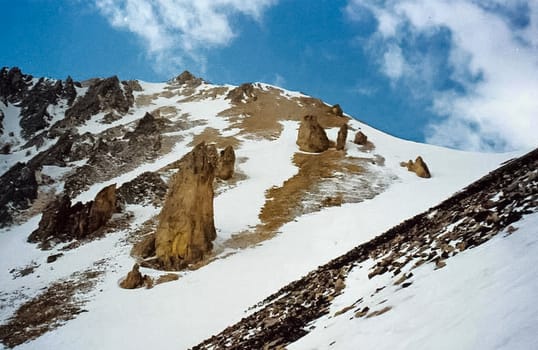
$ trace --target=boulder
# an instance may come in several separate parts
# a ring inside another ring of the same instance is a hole
[[[216,237],[213,212],[213,200],[214,194],[213,185],[218,159],[216,148],[201,142],[180,161],[180,169],[171,179],[166,200],[159,216],[159,221],[155,236],[155,243],[157,262],[162,268],[169,270],[179,270],[199,261],[212,250],[212,242]]]
[[[330,143],[325,131],[318,122],[317,117],[312,115],[308,115],[303,118],[300,126],[297,140],[296,144],[298,145],[300,150],[307,152],[313,152],[317,153],[322,152],[328,149],[330,145]]]
[[[336,145],[336,149],[339,150],[344,150],[347,138],[348,130],[348,126],[347,124],[343,124],[340,128],[338,133]]]
[[[418,177],[426,178],[430,178],[431,176],[430,172],[427,165],[426,164],[423,160],[421,156],[418,156],[415,161],[410,160],[407,162],[403,162],[399,164],[403,167],[407,167],[408,170],[416,173]]]
[[[146,275],[142,275],[139,270],[139,265],[135,263],[131,271],[127,275],[120,283],[120,287],[126,289],[134,289],[139,288],[145,285],[149,289],[153,284],[151,277]]]
[[[219,179],[226,180],[230,179],[234,173],[235,162],[236,156],[235,158],[235,153],[232,146],[228,146],[220,152],[220,156],[218,162],[217,170],[216,175]]]
[[[361,131],[359,131],[355,134],[354,143],[358,145],[364,146],[367,144],[368,140],[367,136]]]

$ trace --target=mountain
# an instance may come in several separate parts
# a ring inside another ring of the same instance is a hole
[[[381,132],[345,114],[339,106],[268,84],[215,85],[185,72],[165,83],[120,80],[116,77],[98,78],[82,82],[35,78],[15,68],[0,71],[0,227],[0,340],[6,348],[28,349],[205,348],[269,349],[283,347],[309,349],[372,347],[430,348],[440,344],[457,348],[522,347],[536,343],[536,310],[529,299],[536,289],[534,229],[537,197],[536,151],[499,154],[468,153],[402,140]],[[173,237],[176,226],[197,236]],[[502,304],[487,312],[481,308],[494,302]],[[459,338],[455,336],[470,328],[475,332]],[[496,320],[507,318],[502,333]]]

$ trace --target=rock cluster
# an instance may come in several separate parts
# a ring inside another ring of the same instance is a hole
[[[66,196],[58,198],[49,205],[44,212],[38,227],[28,238],[28,242],[40,243],[42,248],[47,248],[57,243],[69,241],[73,239],[82,239],[88,237],[97,231],[105,225],[116,211],[116,186],[113,184],[102,189],[96,196],[94,200],[84,204],[80,202],[71,205],[71,200]]]
[[[192,349],[272,349],[282,348],[307,334],[313,321],[328,314],[332,301],[341,291],[348,273],[368,259],[374,259],[375,265],[367,272],[370,279],[383,274],[391,274],[387,286],[378,288],[375,293],[392,284],[404,289],[412,284],[413,273],[407,271],[423,264],[432,264],[436,269],[443,268],[452,257],[462,251],[484,243],[516,222],[524,216],[538,211],[538,149],[491,173],[427,212],[407,220],[370,241],[363,244],[283,288],[256,306],[259,310],[198,345]],[[391,310],[389,299],[384,306],[366,304],[369,296],[365,295],[338,313],[347,317],[374,317]],[[448,224],[459,223],[450,231],[445,230]]]
[[[190,87],[194,87],[198,86],[204,82],[203,79],[197,77],[190,72],[186,70],[172,80],[172,82],[181,85],[187,85]]]
[[[134,98],[129,85],[124,85],[120,83],[118,77],[114,76],[106,79],[97,79],[91,83],[86,94],[78,99],[71,108],[66,111],[65,116],[66,118],[59,123],[58,127],[64,127],[72,125],[77,125],[86,121],[93,115],[99,112],[106,111],[116,111],[121,114],[127,113],[129,109],[134,103]]]
[[[326,133],[322,126],[319,123],[316,116],[308,115],[303,118],[299,128],[298,137],[296,142],[300,150],[307,152],[312,152],[317,153],[322,152],[326,150],[330,147],[330,143]]]
[[[118,201],[127,204],[142,204],[140,205],[152,204],[157,205],[163,201],[166,195],[167,189],[167,185],[157,173],[151,172],[144,172],[132,180],[123,184],[118,188],[117,193]]]
[[[418,156],[415,161],[410,160],[407,162],[403,162],[399,164],[403,167],[405,167],[410,171],[416,173],[417,176],[424,178],[430,178],[431,176],[430,172],[428,168],[428,167],[424,161],[421,156]]]
[[[2,190],[0,193],[0,227],[4,226],[13,222],[13,212],[17,210],[27,209],[33,200],[37,199],[38,189],[38,185],[35,168],[24,163],[19,162],[0,177],[0,187]]]
[[[174,175],[169,184],[169,190],[165,203],[159,216],[159,223],[155,235],[155,246],[158,263],[162,268],[169,270],[176,270],[184,268],[190,264],[200,261],[212,248],[212,242],[216,237],[213,212],[213,183],[217,167],[218,155],[215,147],[202,142],[183,158],[180,171]]]
[[[255,93],[254,86],[250,83],[245,83],[229,91],[225,98],[230,100],[234,103],[239,103],[251,101],[256,101],[257,97]]]

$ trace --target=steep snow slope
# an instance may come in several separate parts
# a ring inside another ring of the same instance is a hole
[[[135,262],[130,255],[132,233],[161,210],[152,206],[129,205],[125,208],[134,217],[127,228],[120,228],[102,238],[64,252],[61,245],[44,252],[25,240],[38,225],[40,214],[19,225],[14,225],[0,230],[0,275],[1,293],[0,322],[6,323],[20,305],[36,296],[55,281],[76,279],[75,273],[91,270],[100,271],[91,290],[79,295],[87,312],[81,313],[64,325],[17,347],[21,349],[55,348],[60,349],[115,349],[121,347],[140,348],[183,349],[194,345],[252,312],[249,308],[276,290],[320,265],[381,233],[405,219],[429,208],[519,153],[507,154],[483,154],[462,152],[400,140],[373,129],[355,120],[350,120],[349,125],[356,130],[361,129],[375,145],[375,150],[360,149],[348,140],[346,146],[348,156],[373,160],[376,154],[384,157],[384,165],[365,163],[365,181],[378,187],[378,192],[357,202],[302,215],[278,228],[278,234],[271,239],[240,249],[226,244],[235,235],[260,224],[259,213],[267,200],[266,191],[274,186],[280,186],[299,171],[292,159],[298,150],[295,144],[299,115],[289,120],[276,120],[282,130],[271,137],[262,137],[254,132],[249,132],[235,120],[223,116],[222,112],[234,106],[225,96],[234,87],[220,87],[204,83],[192,89],[181,85],[177,90],[185,91],[186,96],[169,95],[170,84],[140,83],[143,91],[134,93],[135,97],[154,95],[149,103],[137,105],[121,118],[109,124],[102,124],[103,113],[95,115],[78,128],[79,133],[88,132],[96,136],[111,128],[134,129],[134,123],[147,113],[158,110],[172,122],[189,122],[188,127],[169,133],[175,142],[169,152],[143,163],[131,170],[93,184],[78,194],[75,200],[86,201],[92,199],[106,185],[115,183],[119,186],[145,171],[156,171],[175,161],[190,150],[193,142],[209,128],[219,130],[220,138],[234,137],[237,141],[236,155],[243,160],[237,164],[237,170],[243,177],[234,184],[224,186],[215,199],[215,220],[218,234],[215,249],[218,253],[214,260],[196,270],[181,272],[179,280],[157,285],[153,289],[123,290],[118,287],[118,282]],[[400,166],[399,162],[414,158],[418,155],[425,158],[434,177],[422,180]],[[278,89],[278,104],[302,95]],[[62,172],[49,170],[61,191],[63,184]],[[33,273],[18,277],[16,270],[33,266]],[[45,263],[48,256],[62,252],[62,256],[53,264]],[[143,268],[143,273],[156,277],[163,273]],[[76,169],[82,162],[67,163],[67,169]],[[260,90],[277,89],[268,85],[258,84]],[[335,140],[335,128],[329,130],[330,138]],[[238,114],[239,120],[248,119],[248,115]],[[346,183],[345,175],[335,181]],[[171,105],[176,111],[167,115]]]
[[[378,316],[369,318],[353,318],[353,311],[338,317],[327,317],[315,323],[315,330],[286,348],[291,350],[306,349],[355,349],[360,347],[370,349],[530,349],[538,347],[538,308],[532,307],[538,288],[536,267],[538,263],[538,213],[529,215],[514,226],[519,229],[509,238],[506,231],[479,247],[466,251],[451,259],[450,263],[443,269],[433,272],[431,266],[423,265],[413,270],[414,280],[412,285],[395,293],[394,289],[380,292],[376,296],[377,302],[388,299],[393,307],[390,311]],[[371,295],[380,282],[368,279],[363,272],[357,269],[347,277],[345,291],[333,302],[331,315],[358,300],[356,295]]]

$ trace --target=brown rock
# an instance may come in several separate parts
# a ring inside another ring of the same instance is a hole
[[[88,231],[93,232],[106,224],[116,210],[116,185],[112,184],[102,189],[96,196],[90,208],[88,224],[89,224]]]
[[[348,130],[348,126],[347,124],[343,124],[340,128],[338,133],[336,145],[336,149],[339,150],[343,150],[345,149],[345,145],[347,138]]]
[[[343,111],[340,105],[338,104],[336,104],[331,107],[331,109],[332,113],[338,116],[343,116]]]
[[[313,152],[317,153],[322,152],[328,149],[330,145],[330,143],[325,131],[318,122],[317,117],[308,115],[303,118],[300,126],[298,134],[297,144],[300,150],[307,152]]]
[[[116,191],[115,184],[103,188],[97,195],[94,200],[84,204],[79,202],[72,205],[69,196],[60,197],[53,201],[45,210],[37,228],[28,238],[28,242],[41,243],[42,248],[47,248],[56,243],[69,241],[75,239],[82,239],[87,237],[94,233],[106,224],[116,210]]]
[[[220,152],[220,156],[218,160],[217,170],[216,175],[219,178],[223,180],[227,180],[232,177],[234,173],[235,161],[235,153],[232,146],[228,146]]]
[[[360,145],[362,145],[363,146],[367,144],[368,140],[367,136],[361,131],[359,131],[355,134],[354,143]]]
[[[168,194],[159,217],[159,222],[155,237],[155,242],[157,261],[164,269],[175,270],[184,268],[190,264],[201,260],[212,248],[212,242],[216,237],[213,213],[213,187],[218,155],[214,146],[209,146],[202,142],[183,158],[181,162],[181,170],[175,174],[171,181]]]
[[[411,159],[407,162],[402,162],[400,165],[403,167],[407,167],[408,170],[416,173],[419,177],[425,178],[429,178],[432,176],[431,175],[428,168],[426,164],[423,160],[421,156],[418,156],[414,163]]]
[[[144,285],[144,281],[145,279],[139,271],[139,265],[135,263],[131,271],[127,274],[126,278],[121,281],[120,283],[120,287],[126,289],[133,289],[142,287]]]

